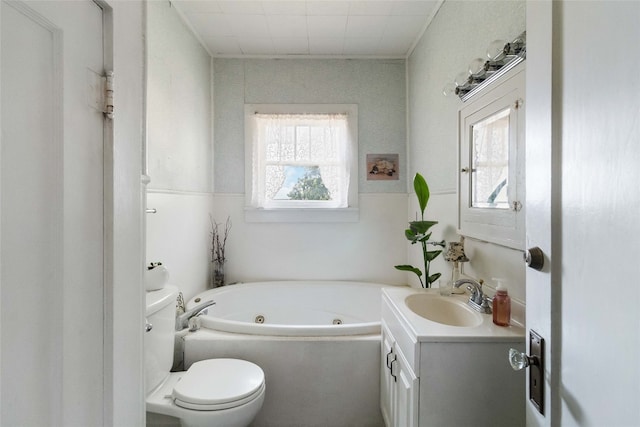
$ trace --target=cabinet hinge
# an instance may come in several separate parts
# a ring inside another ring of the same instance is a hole
[[[519,99],[515,101],[514,108],[517,109],[518,109],[522,107],[524,103],[524,101],[523,99]]]
[[[512,202],[511,203],[511,210],[515,212],[517,212],[521,211],[522,207],[522,203],[518,201],[514,201]]]
[[[110,119],[114,119],[114,102],[113,98],[114,90],[114,71],[107,71],[103,79],[104,106],[103,112],[104,112],[106,118]]]

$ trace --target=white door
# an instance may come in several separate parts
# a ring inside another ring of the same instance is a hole
[[[640,201],[638,160],[640,156],[640,82],[637,77],[640,60],[640,50],[634,41],[640,40],[640,2],[543,2],[527,1],[527,149],[526,153],[527,187],[527,245],[540,247],[546,255],[546,266],[541,272],[526,269],[527,328],[535,330],[546,340],[545,363],[545,415],[538,414],[531,404],[527,402],[527,426],[640,426],[640,365],[637,360],[640,349],[640,313],[637,308],[640,295],[638,257],[640,253]]]
[[[103,11],[92,1],[54,2],[23,2],[2,0],[0,4],[1,25],[0,118],[0,253],[1,341],[0,424],[8,426],[102,425],[103,419],[104,325],[103,248],[103,113],[96,109],[90,87],[103,71]]]

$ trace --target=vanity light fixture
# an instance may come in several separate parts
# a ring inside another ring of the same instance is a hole
[[[486,55],[488,59],[476,58],[471,61],[466,71],[459,73],[452,82],[447,83],[443,88],[443,95],[448,96],[454,94],[458,96],[463,102],[467,100],[514,67],[526,58],[526,30],[512,41],[496,40],[492,41],[487,48]]]

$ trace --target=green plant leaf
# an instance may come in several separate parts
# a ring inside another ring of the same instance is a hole
[[[431,275],[430,275],[427,280],[429,284],[433,283],[434,282],[439,278],[441,277],[441,273],[436,273]]]
[[[439,221],[413,221],[409,223],[410,230],[414,232],[414,234],[424,234],[433,226],[439,223],[437,222]]]
[[[414,180],[414,189],[416,193],[421,211],[422,217],[424,216],[424,212],[426,208],[430,195],[429,188],[424,178],[420,173],[416,173]]]
[[[428,262],[433,261],[436,257],[442,253],[442,250],[438,250],[434,251],[427,251],[425,257]]]
[[[422,275],[422,271],[410,265],[397,265],[394,267],[398,270],[402,271],[406,271],[415,273],[418,277],[421,277]]]
[[[405,237],[408,239],[406,240],[414,241],[415,239],[415,233],[410,229],[406,229],[405,232]]]

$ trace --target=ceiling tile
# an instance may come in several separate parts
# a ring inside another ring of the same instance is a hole
[[[402,37],[411,39],[415,39],[417,35],[419,35],[425,24],[424,16],[389,16],[385,26],[382,32],[385,37]]]
[[[396,1],[393,6],[391,14],[394,15],[404,15],[409,16],[414,15],[427,16],[431,14],[435,9],[439,1],[433,0],[422,0],[420,1]]]
[[[226,1],[220,1],[218,2],[223,12],[229,14],[239,14],[243,15],[264,14],[264,9],[261,1],[248,1],[228,0]]]
[[[263,5],[264,12],[268,15],[306,15],[307,11],[306,4],[304,1],[263,1],[262,5]]]
[[[203,39],[209,50],[213,55],[220,54],[218,55],[224,54],[235,55],[242,54],[242,50],[241,50],[235,37],[204,37]]]
[[[307,20],[306,16],[267,15],[267,20],[271,37],[287,38],[291,37],[296,38],[307,38],[308,34],[307,25]]]
[[[347,21],[347,16],[307,16],[308,34],[310,38],[317,37],[344,37]]]
[[[390,15],[395,2],[389,1],[350,1],[349,4],[349,15],[359,16],[386,15]]]
[[[398,37],[381,37],[380,41],[378,45],[378,49],[377,54],[382,55],[388,55],[403,56],[407,54],[412,45],[414,40],[412,38]]]
[[[341,37],[316,37],[309,39],[309,53],[312,55],[342,55],[343,53],[344,39]]]
[[[380,40],[380,36],[376,37],[371,37],[353,38],[349,37],[345,38],[344,45],[344,49],[343,53],[347,55],[351,54],[354,55],[373,55],[377,54],[378,44]]]
[[[237,37],[256,38],[269,38],[269,33],[267,21],[265,15],[228,15],[228,21],[234,33]]]
[[[273,54],[274,50],[273,44],[270,38],[257,37],[259,38],[239,38],[238,43],[241,49],[243,54],[250,55],[266,55]]]
[[[310,16],[342,15],[344,16],[348,15],[349,11],[349,3],[346,1],[307,1],[307,14]]]
[[[362,38],[379,36],[386,27],[388,17],[384,16],[349,16],[347,22],[346,33],[346,37],[351,37]]]
[[[287,55],[304,55],[309,54],[309,42],[307,38],[274,38],[273,41],[276,54]]]
[[[187,18],[191,23],[196,31],[203,36],[218,36],[222,37],[229,36],[233,36],[234,34],[233,30],[227,19],[226,15],[220,14],[213,14],[208,13],[204,14],[188,14]]]

